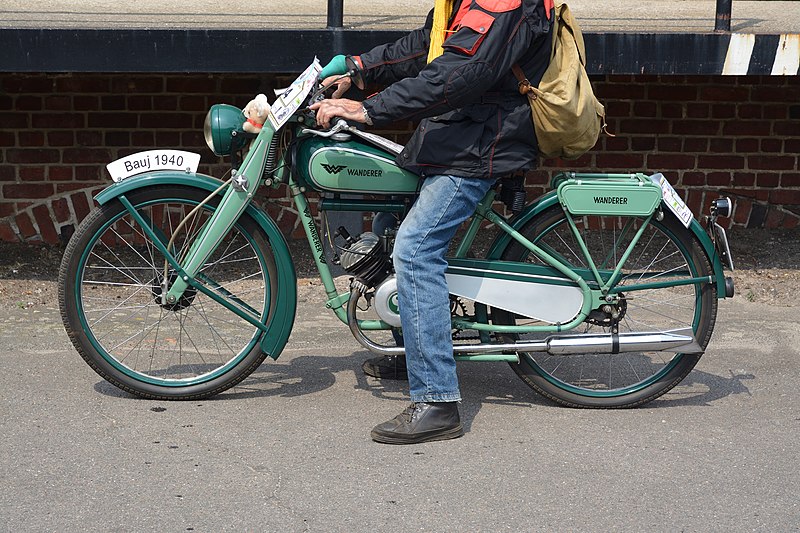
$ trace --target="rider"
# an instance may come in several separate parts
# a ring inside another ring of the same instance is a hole
[[[518,63],[534,86],[538,84],[548,64],[550,51],[550,23],[552,0],[437,0],[424,26],[393,43],[381,45],[359,56],[337,56],[322,71],[323,83],[339,85],[331,98],[312,105],[319,124],[327,128],[334,117],[379,126],[402,120],[422,120],[397,160],[398,165],[423,177],[419,196],[398,230],[393,256],[412,405],[395,418],[374,428],[370,436],[378,442],[404,444],[456,438],[463,434],[457,403],[461,400],[452,345],[449,298],[445,275],[447,245],[497,179],[536,166],[537,145],[527,97],[520,95],[511,66]],[[340,98],[353,82],[362,89],[365,83],[391,84],[362,102]],[[364,366],[369,373],[370,364],[386,371],[395,361],[373,361]],[[339,78],[349,70],[353,76]]]

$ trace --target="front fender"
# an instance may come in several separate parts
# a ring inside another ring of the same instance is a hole
[[[103,205],[125,193],[145,187],[159,185],[180,185],[198,188],[211,192],[221,185],[220,181],[208,175],[175,171],[155,171],[137,175],[115,183],[106,188],[96,195],[94,199],[101,205]]]
[[[688,229],[696,236],[703,251],[711,264],[713,270],[718,298],[726,298],[726,286],[722,263],[712,241],[697,220],[693,219]],[[535,216],[550,207],[559,203],[555,189],[542,196],[527,206],[524,210],[511,220],[510,224],[514,230],[518,231]],[[492,244],[487,255],[487,259],[498,259],[512,239],[508,233],[501,233]],[[674,216],[670,210],[664,206],[664,216]]]
[[[286,239],[270,216],[251,202],[246,208],[246,212],[262,229],[272,247],[276,263],[277,277],[277,293],[275,309],[270,310],[268,318],[269,328],[261,340],[262,350],[272,358],[277,359],[286,343],[293,326],[297,303],[297,287],[296,272]],[[200,189],[211,193],[221,185],[220,181],[208,175],[175,171],[155,171],[134,176],[111,185],[94,197],[101,206],[127,193],[146,187],[165,185],[179,185]],[[222,196],[225,192],[224,188],[218,195]]]

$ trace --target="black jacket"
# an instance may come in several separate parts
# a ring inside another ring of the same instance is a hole
[[[461,21],[461,26],[445,40],[443,55],[426,65],[433,12],[422,29],[415,30],[394,43],[379,46],[360,56],[365,81],[391,85],[364,101],[364,105],[375,126],[402,120],[422,120],[397,161],[401,167],[421,175],[448,174],[467,177],[501,178],[517,170],[533,168],[537,162],[538,150],[528,102],[517,90],[517,81],[510,68],[517,62],[534,85],[538,84],[548,64],[550,51],[550,21],[546,18],[542,0],[462,0],[471,2],[470,10]],[[453,14],[457,13],[460,2],[456,1]]]

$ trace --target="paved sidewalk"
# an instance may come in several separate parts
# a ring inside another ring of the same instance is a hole
[[[123,3],[106,0],[0,0],[0,27],[67,28],[137,28],[146,29],[205,28],[280,29],[325,28],[326,22],[326,0],[230,0],[223,2],[209,0],[181,1],[141,0]],[[714,29],[716,0],[638,0],[634,2],[621,2],[617,0],[570,0],[569,4],[585,31],[598,32],[708,32]],[[344,0],[344,25],[351,29],[408,29],[419,27],[433,4],[433,0],[376,0],[366,1]],[[733,0],[731,31],[742,33],[800,33],[800,1]]]

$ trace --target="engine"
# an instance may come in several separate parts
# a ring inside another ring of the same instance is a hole
[[[364,233],[355,238],[351,237],[344,228],[339,228],[337,233],[346,239],[347,245],[340,254],[340,264],[347,273],[353,276],[351,290],[357,290],[363,294],[374,288],[375,290],[370,299],[374,302],[374,308],[380,319],[393,326],[400,327],[400,319],[397,298],[396,279],[393,273],[393,266],[391,258],[393,239],[392,235],[385,235],[381,237],[371,232]]]
[[[375,233],[367,232],[353,238],[340,228],[340,234],[345,237],[347,244],[340,257],[340,264],[347,273],[354,276],[354,283],[358,283],[362,292],[374,287],[392,273],[393,269],[389,250],[387,250],[387,241],[378,237]]]

